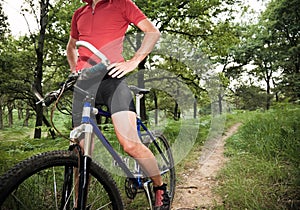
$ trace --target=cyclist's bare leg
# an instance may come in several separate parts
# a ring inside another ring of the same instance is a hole
[[[113,114],[112,119],[116,134],[125,152],[127,153],[139,162],[140,165],[151,178],[153,182],[154,186],[161,186],[163,183],[157,163],[155,157],[151,151],[144,145],[141,142],[137,132],[136,117],[136,113],[129,111],[122,111]]]

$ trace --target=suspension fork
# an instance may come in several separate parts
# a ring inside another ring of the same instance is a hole
[[[61,204],[61,208],[59,208],[63,210],[66,209],[70,209],[72,192],[73,180],[74,174],[79,175],[77,180],[75,177],[75,191],[78,191],[74,194],[77,196],[76,200],[77,204],[77,208],[75,209],[81,210],[85,210],[86,208],[88,191],[89,181],[89,177],[91,161],[91,158],[83,153],[79,145],[75,145],[78,151],[78,173],[74,173],[74,168],[71,166],[66,166],[65,168],[64,183]]]
[[[60,210],[70,209],[72,193],[74,182],[73,183],[74,171],[74,167],[72,166],[65,166],[64,175],[64,183],[63,185],[61,203]],[[80,156],[82,156],[81,150],[80,146],[76,144],[73,144],[69,146],[69,151],[72,151],[77,150],[78,152],[78,160],[80,160]]]
[[[83,155],[82,154],[80,158],[79,171],[79,180],[78,193],[77,208],[80,210],[85,210],[87,201],[88,190],[89,184],[89,176],[90,170],[91,158]]]
[[[78,184],[75,190],[77,195],[76,196],[76,200],[77,208],[75,209],[81,210],[85,210],[86,208],[87,199],[89,182],[89,176],[92,157],[93,140],[92,136],[93,132],[93,127],[90,123],[91,118],[90,117],[91,113],[96,114],[97,110],[98,109],[92,108],[90,101],[85,101],[82,114],[82,124],[71,131],[70,136],[71,139],[80,139],[81,133],[84,133],[84,148],[82,148],[78,145],[79,149],[78,166],[78,171],[79,177],[74,180]]]
[[[84,132],[85,136],[84,141],[84,147],[82,151],[82,148],[78,145],[80,144],[76,144],[75,148],[76,147],[78,151],[78,173],[74,173],[75,175],[75,191],[77,208],[75,209],[81,210],[85,210],[86,207],[88,191],[89,179],[90,168],[92,159],[91,154],[92,156],[92,141],[93,141],[92,137],[93,129],[91,124],[85,123],[84,123],[72,131],[70,136],[73,137],[82,132]],[[65,177],[65,181],[67,180],[71,180],[71,176],[73,176],[73,167],[66,167]],[[66,192],[65,194],[69,194],[70,196],[70,192],[68,193],[68,187],[64,187],[64,192]]]
[[[65,166],[64,181],[64,183],[62,191],[61,206],[60,208],[61,210],[66,209],[70,209],[70,200],[72,192],[73,180],[73,167],[71,166]]]
[[[92,154],[93,140],[92,136],[93,132],[93,127],[90,123],[91,105],[89,102],[86,102],[83,109],[83,116],[82,121],[85,135],[84,140],[84,154],[80,155],[79,172],[79,180],[78,195],[77,208],[81,210],[85,210],[87,201],[87,197],[88,193],[90,168],[92,159]]]

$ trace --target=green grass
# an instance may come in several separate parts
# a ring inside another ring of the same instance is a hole
[[[16,125],[12,128],[7,128],[0,131],[0,153],[2,154],[0,160],[0,174],[1,174],[20,161],[38,153],[51,150],[63,149],[67,149],[69,142],[61,137],[54,140],[47,136],[47,128],[43,127],[43,139],[32,139],[34,129],[32,128],[23,127],[20,125]],[[193,151],[201,145],[203,144],[207,135],[210,124],[210,117],[203,117],[200,121],[198,120],[175,121],[169,120],[162,125],[156,126],[157,127],[152,126],[151,130],[158,130],[164,133],[164,134],[175,151],[174,154],[177,158],[179,162],[183,157],[185,162],[192,158]],[[136,199],[132,201],[126,198],[124,191],[124,184],[125,180],[124,177],[113,174],[114,178],[123,194],[124,202],[126,205],[126,209],[139,209],[144,210],[147,202],[143,193],[137,195]],[[101,149],[101,143],[97,142],[95,148],[94,156],[96,161],[106,161],[102,164],[107,164],[112,165],[112,161],[107,153]],[[107,125],[105,131],[105,135],[116,148],[120,150],[121,148],[118,144],[111,125]],[[56,127],[59,128],[66,127],[62,130],[65,134],[68,129],[68,120],[59,116],[55,116]],[[176,170],[179,172],[184,169],[185,165],[182,161],[176,165]],[[118,174],[122,174],[120,170]]]
[[[221,172],[218,178],[221,184],[217,191],[222,196],[225,204],[216,208],[217,209],[299,209],[300,205],[300,143],[300,107],[281,107],[265,112],[257,112],[245,113],[243,119],[244,122],[238,133],[229,139],[226,144],[226,154],[230,159],[226,166]]]
[[[28,137],[20,137],[15,139],[5,138],[0,137],[0,152],[1,156],[0,161],[0,174],[4,173],[4,172],[17,163],[36,154],[47,151],[52,150],[67,149],[69,142],[61,138],[53,139],[44,138],[40,139],[32,139]],[[16,136],[16,132],[12,129],[5,130],[5,136],[11,136],[8,134],[12,134],[12,136]],[[23,133],[22,131],[20,135]]]
[[[190,167],[193,162],[197,161],[201,153],[201,149],[205,141],[209,140],[208,136],[220,135],[220,131],[224,131],[229,127],[238,122],[244,123],[240,128],[238,133],[227,140],[226,147],[226,155],[229,159],[226,165],[220,173],[218,177],[219,186],[215,191],[224,199],[224,205],[216,206],[214,209],[299,209],[300,191],[300,158],[299,154],[300,148],[300,108],[293,106],[280,106],[266,112],[251,112],[237,111],[227,115],[225,125],[216,123],[213,127],[210,117],[202,117],[197,121],[193,120],[185,121],[167,121],[164,125],[152,129],[158,129],[162,131],[174,147],[176,151],[175,156],[180,158],[184,154],[184,159],[176,164],[177,178],[177,182],[181,183],[180,174]],[[53,140],[49,138],[45,137],[39,140],[31,139],[33,132],[33,128],[27,128],[16,125],[12,128],[7,128],[0,131],[0,174],[16,163],[35,154],[45,151],[57,149],[67,149],[69,142],[60,138]],[[140,194],[133,202],[128,199],[124,199],[128,209],[144,209],[145,203],[144,195]],[[106,134],[112,141],[116,142],[113,132],[113,129],[109,126]],[[117,182],[123,192],[124,180],[122,177],[115,176]],[[56,119],[61,123],[56,127],[67,126],[69,122],[65,120],[59,121],[59,115]],[[186,131],[192,131],[192,133],[186,132],[181,132],[182,129]],[[43,127],[44,135],[47,129]],[[181,131],[180,138],[177,137]]]

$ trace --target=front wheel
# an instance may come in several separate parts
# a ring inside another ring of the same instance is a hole
[[[0,209],[5,210],[10,210],[27,209],[31,210],[52,209],[54,210],[59,209],[73,209],[75,195],[76,183],[71,179],[68,184],[70,191],[69,195],[67,199],[64,198],[66,193],[65,186],[66,186],[65,169],[78,167],[78,157],[76,153],[71,151],[53,151],[37,155],[21,162],[15,166],[0,178]],[[116,184],[107,171],[92,161],[90,172],[90,180],[88,192],[87,205],[88,209],[104,209],[123,210],[123,205],[122,200]],[[61,201],[65,199],[67,202]]]

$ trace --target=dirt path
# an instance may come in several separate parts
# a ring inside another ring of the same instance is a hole
[[[217,195],[213,194],[212,189],[219,184],[216,178],[217,173],[222,167],[226,161],[226,159],[224,156],[224,148],[225,140],[236,132],[240,124],[235,124],[221,138],[213,140],[214,142],[208,146],[208,147],[201,151],[201,155],[200,159],[196,160],[189,169],[182,174],[178,174],[179,182],[177,185],[174,201],[172,206],[172,210],[193,210],[200,209],[205,210],[217,204],[221,204],[222,200]]]

